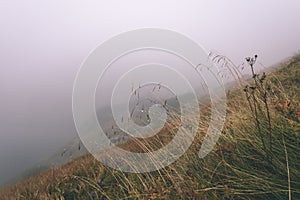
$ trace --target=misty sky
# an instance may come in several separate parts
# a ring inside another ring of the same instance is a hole
[[[259,54],[259,61],[267,66],[275,63],[300,51],[300,0],[256,0],[250,1],[240,0],[216,1],[218,0],[170,1],[155,0],[149,1],[136,0],[118,1],[98,1],[53,0],[49,1],[31,0],[24,1],[20,0],[2,0],[0,4],[0,172],[0,184],[16,174],[51,155],[75,136],[76,132],[72,117],[72,92],[73,82],[80,65],[89,52],[102,42],[119,33],[138,28],[148,27],[167,28],[184,34],[196,41],[208,50],[214,50],[229,57],[237,64],[242,63],[244,57],[255,54]]]

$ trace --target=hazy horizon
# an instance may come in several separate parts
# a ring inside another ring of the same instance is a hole
[[[128,1],[124,2],[112,1],[40,1],[36,0],[22,1],[2,1],[0,9],[0,90],[1,94],[0,105],[0,185],[39,161],[51,156],[72,138],[77,135],[72,116],[72,90],[76,74],[82,62],[95,47],[116,34],[135,29],[146,27],[152,27],[170,29],[186,35],[200,44],[208,51],[212,50],[224,55],[233,60],[237,64],[241,64],[246,56],[259,55],[259,62],[267,66],[271,66],[290,56],[300,52],[300,38],[299,13],[300,1],[296,0],[276,1],[267,0],[241,1],[192,1],[188,2],[160,1]]]

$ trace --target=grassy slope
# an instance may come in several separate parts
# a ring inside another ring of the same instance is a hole
[[[300,56],[295,56],[274,73],[267,76],[267,82],[272,87],[268,101],[272,127],[272,132],[270,138],[269,126],[263,102],[258,99],[259,108],[261,113],[257,116],[261,128],[260,132],[255,123],[255,118],[250,110],[242,88],[236,90],[229,95],[226,126],[218,143],[210,154],[203,159],[199,159],[197,155],[201,142],[206,131],[209,108],[203,110],[200,130],[193,144],[185,155],[167,168],[155,172],[140,174],[131,174],[113,170],[100,164],[89,155],[74,160],[67,164],[31,177],[12,186],[0,190],[1,199],[143,199],[258,199],[288,199],[289,195],[295,199],[300,199],[300,127],[299,123],[300,115],[299,97],[300,93]],[[175,124],[170,124],[169,128],[163,129],[162,137],[166,135],[172,135],[176,129],[170,129]],[[132,149],[137,149],[141,142],[129,141],[130,145],[122,144]],[[153,145],[151,141],[146,146]],[[159,136],[158,140],[163,139]]]

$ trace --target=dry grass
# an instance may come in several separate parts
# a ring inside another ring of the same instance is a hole
[[[235,79],[240,81],[240,87],[229,94],[228,101],[227,120],[221,137],[214,149],[206,158],[200,160],[197,154],[206,131],[210,113],[209,106],[203,108],[198,133],[194,142],[187,152],[178,160],[166,168],[153,172],[138,174],[120,172],[109,168],[102,165],[89,155],[77,159],[65,165],[49,170],[1,190],[1,199],[289,199],[300,199],[300,114],[299,92],[300,88],[300,56],[296,56],[287,63],[283,64],[281,68],[275,72],[267,75],[265,83],[271,87],[266,100],[259,91],[247,100],[247,96],[243,90],[246,84],[255,85],[255,80],[246,83],[235,77]],[[153,137],[148,140],[132,140],[119,145],[123,148],[133,151],[139,152],[147,150],[152,151],[169,142],[177,130],[179,124],[178,117],[174,117],[164,128],[158,136]],[[233,77],[239,74],[238,68],[227,62],[227,68],[232,71]],[[252,111],[255,105],[258,112]]]

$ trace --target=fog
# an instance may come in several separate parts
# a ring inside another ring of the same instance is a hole
[[[6,181],[29,167],[53,154],[77,135],[72,116],[72,89],[74,80],[82,62],[92,49],[114,35],[129,30],[146,27],[166,28],[186,35],[196,41],[208,50],[213,50],[225,55],[238,64],[243,62],[244,57],[255,54],[259,54],[259,61],[266,66],[274,64],[300,51],[300,16],[299,12],[300,0],[283,0],[273,1],[269,0],[237,1],[232,0],[224,1],[211,0],[203,1],[152,1],[88,1],[61,0],[43,1],[36,0],[20,1],[1,1],[0,10],[0,141],[0,185]]]

